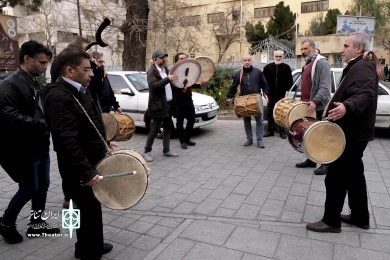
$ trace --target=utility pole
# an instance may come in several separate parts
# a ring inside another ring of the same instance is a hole
[[[242,0],[241,0],[240,5],[240,56],[242,56],[242,14],[243,4]]]
[[[77,8],[78,18],[79,32],[79,36],[82,36],[82,31],[81,20],[80,9],[80,5],[79,0],[77,0]]]

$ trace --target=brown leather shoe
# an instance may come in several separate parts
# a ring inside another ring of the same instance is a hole
[[[341,228],[337,228],[326,225],[324,222],[320,221],[316,222],[307,224],[306,229],[311,231],[318,232],[336,233],[340,233],[341,232]]]
[[[370,225],[368,224],[362,224],[355,221],[353,219],[351,216],[352,215],[348,215],[340,214],[340,220],[345,223],[356,226],[363,229],[370,229]]]

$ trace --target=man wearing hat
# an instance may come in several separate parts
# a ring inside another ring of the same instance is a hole
[[[170,134],[172,111],[171,107],[172,97],[173,99],[172,88],[170,82],[179,78],[178,77],[169,73],[169,69],[165,65],[165,58],[169,55],[160,50],[156,50],[152,55],[154,63],[149,69],[147,73],[147,78],[149,89],[149,98],[148,103],[147,116],[151,118],[153,122],[145,146],[145,158],[148,162],[152,162],[153,158],[151,154],[152,146],[162,124],[163,124],[163,154],[166,156],[176,157],[179,155],[170,151]]]

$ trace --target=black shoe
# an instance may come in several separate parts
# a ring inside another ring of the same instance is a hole
[[[187,149],[188,148],[186,143],[181,143],[181,148],[183,149]]]
[[[314,171],[314,174],[317,175],[325,175],[327,174],[329,165],[322,165]]]
[[[102,253],[103,255],[108,253],[113,250],[113,245],[109,243],[104,243],[103,245],[103,249]],[[81,253],[80,246],[79,248],[76,244],[75,254],[75,258],[78,259],[82,258],[81,257]]]
[[[313,162],[308,159],[306,161],[299,163],[296,164],[296,167],[299,168],[310,168],[308,167],[314,168],[316,167],[316,163]]]
[[[22,242],[23,240],[23,238],[17,230],[15,224],[10,226],[3,225],[2,222],[3,218],[1,216],[0,219],[0,235],[3,236],[4,239],[7,243],[12,244],[17,244]]]
[[[352,219],[351,215],[348,215],[340,214],[340,220],[345,223],[356,226],[363,229],[370,229],[370,225],[368,224],[364,224],[358,223]]]
[[[286,133],[280,133],[280,137],[283,139],[286,139],[287,138]]]
[[[274,136],[274,132],[273,131],[269,131],[267,132],[262,136],[265,137]]]
[[[27,237],[30,238],[39,237],[41,234],[45,233],[46,234],[59,234],[61,233],[60,229],[52,226],[45,221],[42,221],[38,222],[31,222],[28,224],[28,228],[26,234]],[[38,236],[35,235],[40,235]]]
[[[197,144],[194,142],[189,140],[185,143],[190,146],[194,146]]]

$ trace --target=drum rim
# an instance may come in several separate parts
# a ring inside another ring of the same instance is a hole
[[[106,207],[107,208],[114,210],[126,210],[131,208],[138,204],[143,198],[145,195],[149,185],[150,169],[147,164],[147,167],[149,168],[145,168],[145,165],[137,159],[138,158],[132,157],[137,160],[136,161],[140,163],[143,168],[145,169],[146,179],[146,183],[144,192],[141,198],[135,203],[131,206],[127,208],[113,208],[109,207],[101,202],[95,194],[95,189],[98,187],[92,186],[92,188],[93,192],[95,197],[96,197],[100,204]],[[124,155],[131,156],[130,154],[122,153],[118,153],[104,158],[96,165],[96,169],[98,167],[100,163],[101,163],[106,159],[112,156],[117,155]],[[125,149],[120,149],[117,151],[126,150],[131,150],[136,153],[141,154],[136,151],[132,149],[127,149],[123,148]]]
[[[303,145],[302,149],[304,154],[311,160],[316,163],[323,164],[329,164],[337,160],[342,155],[345,150],[346,142],[346,140],[344,132],[340,126],[335,123],[326,120],[322,120],[314,123],[308,127],[304,134],[302,138],[302,143],[304,144],[308,133],[310,128],[311,128],[317,125],[326,123],[330,123],[341,131],[344,141],[342,151],[335,159],[326,162],[322,162],[315,160],[306,152],[305,145]]]
[[[197,60],[197,59],[201,58],[199,59],[207,59],[212,62],[214,69],[214,71],[213,75],[215,72],[215,62],[214,64],[213,60],[206,56],[198,56],[193,59],[195,60],[199,63]],[[200,83],[199,79],[194,83],[197,84],[201,84],[201,81]],[[199,78],[202,76],[202,65],[201,68],[201,72]],[[206,82],[210,80],[213,77],[210,77]]]
[[[108,116],[112,118],[113,118],[117,126],[117,132],[114,136],[113,138],[109,139],[107,138],[108,141],[114,141],[117,137],[120,131],[120,129],[119,124],[115,117],[110,113],[101,113],[103,123],[104,125],[103,114],[104,116]],[[106,138],[107,136],[107,131],[106,132]],[[106,126],[104,127],[107,129]]]

